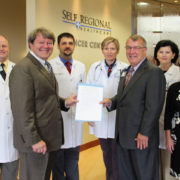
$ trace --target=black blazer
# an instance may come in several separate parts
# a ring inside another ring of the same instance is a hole
[[[14,119],[14,144],[17,149],[22,152],[32,152],[32,145],[42,140],[46,142],[47,146],[47,151],[53,151],[58,150],[63,143],[63,123],[61,114],[61,110],[67,110],[64,105],[64,99],[58,97],[56,88],[57,84],[53,80],[49,73],[36,58],[29,53],[25,58],[16,64],[11,73],[9,82],[10,88],[10,96],[12,111]]]
[[[124,82],[126,77],[121,77],[118,89],[117,95],[112,98],[112,103],[111,110],[117,109],[116,120],[116,127],[115,134],[116,140],[120,143],[122,147],[130,149],[136,149],[137,147],[135,139],[138,133],[149,137],[149,147],[158,146],[159,142],[159,117],[163,106],[165,94],[165,78],[163,73],[161,69],[151,63],[146,59],[144,61],[137,70],[130,81],[126,88],[123,91]]]

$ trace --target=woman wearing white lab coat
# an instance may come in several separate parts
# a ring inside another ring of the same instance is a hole
[[[157,63],[161,69],[164,73],[166,80],[166,89],[168,92],[168,88],[174,83],[180,81],[180,68],[174,64],[176,61],[179,55],[179,51],[177,45],[173,42],[169,40],[162,40],[158,42],[155,48],[154,55],[154,57]],[[160,150],[160,174],[162,179],[165,180],[169,180],[170,178],[169,171],[170,173],[170,154],[167,152],[166,147],[166,140],[164,128],[164,118],[165,102],[164,105],[160,118],[159,122],[160,134],[160,142],[159,146]]]
[[[13,144],[13,119],[10,102],[9,95],[9,75],[14,65],[14,63],[8,60],[7,59],[4,63],[7,68],[6,69],[6,79],[4,80],[0,74],[0,164],[2,164],[2,167],[0,168],[3,168],[3,163],[4,165],[10,163],[14,168],[17,172],[18,165],[18,161],[17,163],[18,157],[18,153]],[[17,176],[13,178],[17,180]],[[2,180],[4,175],[2,174]],[[7,171],[7,173],[11,173],[9,172]],[[2,172],[3,173],[3,170],[1,170]]]
[[[117,92],[117,90],[120,78],[120,74],[122,70],[126,67],[127,67],[127,64],[120,62],[116,59],[116,57],[119,51],[119,44],[118,40],[112,37],[108,37],[101,43],[102,52],[105,58],[105,60],[94,63],[91,67],[88,73],[87,79],[87,83],[91,84],[102,85],[104,86],[104,97],[105,97],[109,98],[114,96]],[[115,121],[116,111],[110,112],[109,113],[105,107],[103,110],[103,120],[100,122],[94,122],[96,123],[89,122],[90,126],[90,133],[95,135],[100,141],[101,148],[103,152],[104,164],[105,162],[106,170],[106,180],[118,180],[118,172],[116,152],[115,139],[114,140],[115,134]]]

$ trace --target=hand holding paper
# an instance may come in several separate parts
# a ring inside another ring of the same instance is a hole
[[[79,102],[77,99],[77,95],[73,95],[71,96],[65,100],[65,106],[68,108],[73,105],[77,103],[78,102]]]
[[[100,104],[103,104],[104,107],[108,107],[111,106],[112,101],[108,98],[104,98],[103,101],[100,101]]]

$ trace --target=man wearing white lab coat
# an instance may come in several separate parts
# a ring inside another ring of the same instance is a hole
[[[70,180],[79,180],[79,172],[78,165],[80,146],[82,143],[82,138],[83,126],[82,122],[75,121],[75,107],[71,107],[68,112],[62,112],[64,127],[64,145],[61,146],[59,151],[57,152],[56,161],[53,171],[53,180],[63,180],[67,179]],[[76,94],[78,83],[85,82],[85,65],[78,61],[73,59],[72,56],[75,46],[75,40],[72,34],[68,33],[63,33],[58,36],[57,42],[60,54],[55,58],[50,61],[57,81],[59,85],[59,95],[64,98],[68,97],[69,95]]]
[[[8,60],[9,52],[9,45],[8,41],[4,36],[0,35],[0,159],[1,179],[4,180],[17,180],[18,164],[18,155],[17,151],[14,147],[13,142],[13,118],[10,105],[9,92],[9,75],[14,65],[14,63]]]

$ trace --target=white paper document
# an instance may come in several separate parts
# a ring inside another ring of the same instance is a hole
[[[78,86],[77,98],[79,101],[76,105],[76,107],[75,120],[80,121],[101,121],[102,119],[103,109],[103,105],[98,103],[103,100],[103,86],[97,85],[88,84],[80,83]]]

